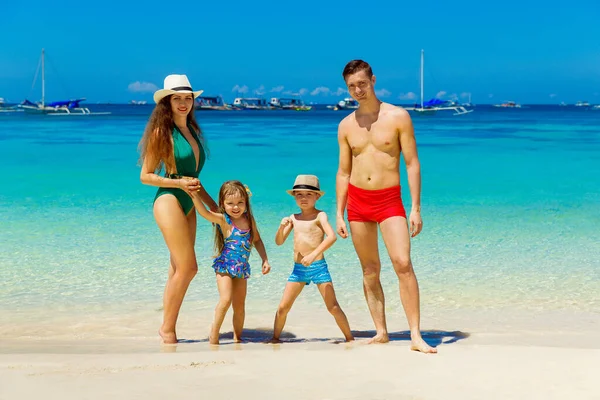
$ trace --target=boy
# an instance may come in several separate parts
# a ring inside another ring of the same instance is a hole
[[[286,240],[292,229],[294,229],[294,257],[295,263],[293,271],[288,280],[275,319],[272,343],[280,342],[279,338],[285,324],[287,316],[295,300],[305,286],[312,282],[316,284],[324,300],[328,310],[334,317],[346,340],[350,341],[354,340],[346,316],[337,302],[330,274],[323,254],[336,240],[335,232],[328,222],[326,213],[315,208],[315,203],[324,193],[320,188],[318,177],[311,175],[298,175],[292,189],[286,192],[295,197],[300,213],[283,218],[276,234],[275,241],[277,245],[282,245]]]

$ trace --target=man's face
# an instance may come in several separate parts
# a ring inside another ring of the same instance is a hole
[[[350,75],[346,79],[346,83],[350,94],[353,98],[359,102],[363,101],[369,98],[374,92],[375,76],[369,78],[367,74],[364,70],[362,70]]]

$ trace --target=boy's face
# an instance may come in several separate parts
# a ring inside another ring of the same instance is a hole
[[[297,204],[302,210],[314,208],[317,201],[319,197],[318,193],[310,191],[295,191],[294,194]]]

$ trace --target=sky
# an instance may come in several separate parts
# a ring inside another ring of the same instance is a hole
[[[46,54],[46,101],[85,97],[89,103],[103,102],[124,103],[134,100],[152,101],[152,93],[163,86],[164,77],[174,73],[187,75],[195,89],[204,89],[204,95],[222,95],[227,103],[237,97],[283,97],[299,93],[306,102],[333,103],[348,95],[341,73],[346,63],[354,58],[370,62],[376,77],[375,89],[382,100],[398,104],[412,104],[420,99],[420,51],[425,50],[424,97],[466,100],[469,92],[474,104],[493,104],[510,100],[526,104],[545,104],[572,103],[581,100],[600,105],[600,0],[566,2],[529,0],[494,2],[465,0],[459,1],[315,1],[287,2],[266,0],[256,1],[198,1],[176,2],[145,0],[80,2],[63,5],[48,1],[31,0],[20,2],[3,0],[0,22],[4,36],[0,44],[0,97],[12,102],[41,100],[41,72],[33,86],[42,47]]]

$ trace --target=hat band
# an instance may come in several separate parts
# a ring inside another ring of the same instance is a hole
[[[193,91],[191,87],[187,86],[178,86],[180,87],[176,87],[169,89],[175,91],[179,91],[186,90]]]
[[[310,185],[302,184],[298,184],[300,185],[294,185],[292,190],[305,189],[316,191],[320,191],[320,189],[314,186]]]

